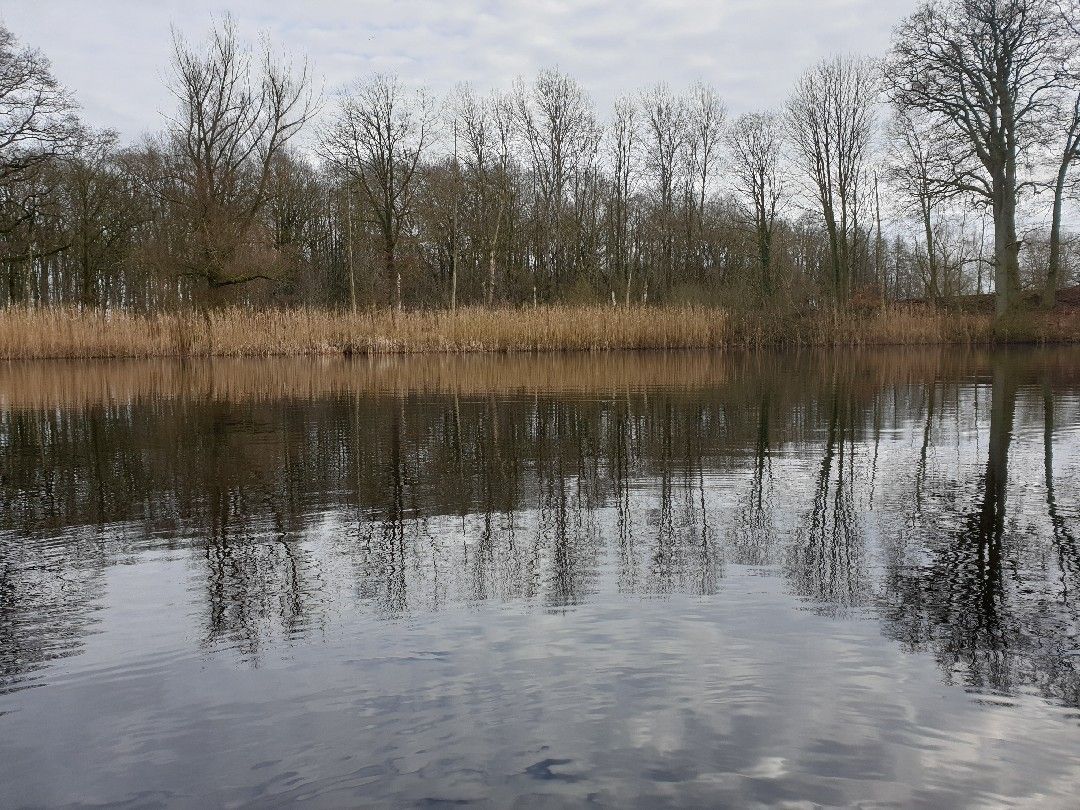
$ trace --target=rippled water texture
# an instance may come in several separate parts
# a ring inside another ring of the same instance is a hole
[[[697,354],[316,361],[2,365],[0,378],[0,805],[216,805],[408,806],[426,804],[663,806],[784,803],[1075,806],[1080,780],[1080,351],[951,351],[747,357]]]

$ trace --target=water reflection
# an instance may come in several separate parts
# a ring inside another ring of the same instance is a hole
[[[1080,352],[896,352],[841,356],[652,355],[605,358],[465,358],[307,363],[117,364],[88,370],[12,364],[0,370],[0,692],[49,684],[51,667],[81,651],[124,594],[108,584],[124,565],[151,576],[153,565],[180,561],[189,575],[175,623],[195,622],[194,644],[207,655],[228,654],[243,666],[259,666],[269,651],[324,638],[358,614],[395,622],[495,604],[565,616],[589,604],[715,597],[746,571],[780,578],[791,607],[839,621],[853,615],[872,617],[881,633],[914,655],[931,655],[945,680],[988,698],[1035,694],[1060,706],[1080,707],[1080,560],[1076,487],[1080,463]],[[535,772],[560,774],[556,757]]]

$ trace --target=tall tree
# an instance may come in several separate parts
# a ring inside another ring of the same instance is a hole
[[[477,227],[484,232],[476,247],[480,248],[480,241],[488,254],[488,279],[483,283],[488,296],[493,294],[495,265],[493,244],[503,214],[498,205],[493,205],[499,196],[493,179],[495,164],[494,128],[489,99],[477,97],[469,85],[461,85],[456,89],[452,101],[453,128],[455,137],[454,155],[458,156],[457,141],[460,135],[463,168],[462,181],[471,200]],[[479,267],[480,256],[478,251],[475,264]]]
[[[1018,196],[1024,184],[1020,176],[1022,157],[1037,145],[1039,130],[1052,110],[1054,91],[1060,80],[1062,24],[1052,0],[931,0],[902,22],[894,34],[893,47],[885,72],[893,100],[900,108],[926,111],[934,123],[937,138],[950,150],[951,171],[940,181],[944,186],[986,199],[993,213],[996,310],[998,317],[1006,316],[1018,306],[1020,286],[1017,216]]]
[[[37,50],[20,46],[13,33],[0,23],[0,260],[7,268],[7,300],[12,303],[25,300],[33,263],[44,251],[59,249],[57,244],[41,245],[40,231],[46,208],[58,203],[59,175],[53,170],[55,161],[72,153],[80,138],[81,127],[75,115],[76,105],[70,94],[54,77],[49,60]]]
[[[787,105],[787,124],[792,143],[817,199],[828,237],[832,287],[838,298],[843,299],[852,292],[860,218],[866,206],[866,174],[875,122],[875,109],[878,93],[875,66],[869,59],[835,56],[822,61],[801,76]]]
[[[542,227],[538,240],[539,260],[549,271],[553,282],[558,284],[569,257],[564,231],[564,221],[572,189],[592,165],[599,139],[600,129],[592,110],[591,104],[583,89],[575,80],[556,70],[542,70],[530,87],[519,83],[514,94],[519,131],[523,139],[534,181],[539,191],[540,223]]]
[[[80,125],[75,115],[76,105],[70,94],[53,75],[50,61],[38,51],[29,47],[20,47],[13,33],[0,23],[0,186],[62,154],[70,153],[80,134]]]
[[[613,286],[617,277],[621,276],[624,281],[624,302],[627,307],[630,303],[633,269],[630,256],[629,231],[629,220],[632,190],[636,175],[635,155],[640,137],[639,111],[632,98],[624,97],[616,100],[609,135],[611,179],[611,191],[609,207],[610,225],[610,259]]]
[[[742,212],[753,224],[758,254],[759,284],[762,296],[767,297],[772,294],[774,287],[772,275],[772,248],[777,219],[784,192],[784,185],[780,170],[781,151],[783,140],[782,122],[776,113],[748,113],[735,120],[727,135],[732,184],[737,194]]]
[[[696,199],[687,206],[688,242],[699,241],[704,225],[706,202],[711,180],[720,158],[723,135],[727,116],[726,107],[714,87],[700,82],[692,86],[685,103],[686,114],[688,178],[690,187],[696,191]],[[699,245],[688,244],[688,262],[694,258],[701,259]]]
[[[402,275],[397,253],[400,240],[414,213],[418,174],[421,160],[434,138],[434,109],[424,91],[412,93],[405,90],[396,77],[376,74],[342,97],[336,117],[323,136],[323,152],[329,163],[357,184],[381,239],[386,278],[394,283],[394,302],[397,309],[402,310]]]
[[[116,133],[107,131],[99,133],[87,132],[80,140],[76,156],[64,167],[63,180],[66,202],[70,210],[70,244],[74,252],[80,303],[87,308],[109,302],[102,300],[110,282],[115,279],[122,264],[134,229],[149,219],[144,210],[147,201],[116,150]]]
[[[673,287],[676,213],[675,208],[675,193],[680,159],[687,142],[685,102],[673,94],[665,84],[658,84],[642,95],[641,104],[645,125],[645,135],[643,142],[646,169],[652,181],[658,220],[662,268],[667,289]]]
[[[295,72],[288,65],[277,62],[267,42],[256,55],[238,41],[233,19],[227,17],[212,32],[206,49],[199,51],[174,34],[171,89],[178,102],[178,111],[168,124],[180,194],[176,201],[188,217],[193,239],[192,249],[186,259],[183,274],[204,282],[213,298],[219,290],[258,279],[269,279],[261,263],[247,260],[244,254],[256,236],[258,221],[270,198],[272,164],[307,121],[315,107],[307,64]]]
[[[889,125],[888,177],[895,189],[900,203],[907,212],[914,213],[922,226],[926,253],[926,294],[932,300],[937,301],[942,295],[940,260],[937,243],[936,214],[939,207],[951,195],[939,180],[951,169],[948,154],[935,147],[933,128],[926,118],[916,112],[898,110]]]
[[[1059,6],[1064,27],[1067,32],[1067,60],[1062,69],[1063,87],[1060,100],[1061,106],[1059,125],[1052,128],[1052,132],[1057,143],[1057,164],[1053,185],[1053,199],[1048,261],[1042,298],[1043,305],[1047,308],[1053,308],[1061,275],[1061,243],[1062,219],[1065,191],[1072,165],[1080,156],[1080,54],[1080,0],[1066,0]]]
[[[509,264],[512,250],[511,242],[514,229],[518,219],[518,185],[515,181],[519,170],[514,157],[514,147],[517,137],[517,117],[515,113],[513,95],[509,93],[492,93],[489,102],[494,138],[493,145],[495,153],[495,188],[498,200],[497,214],[489,252],[489,278],[487,292],[487,305],[493,305],[496,292],[496,257],[500,244],[507,246],[504,263]],[[500,243],[500,234],[504,235]]]

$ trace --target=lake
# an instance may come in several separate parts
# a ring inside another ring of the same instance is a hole
[[[640,354],[177,362],[0,364],[0,806],[364,806],[768,805],[1075,806],[1080,772],[1080,349],[929,350],[794,354]]]

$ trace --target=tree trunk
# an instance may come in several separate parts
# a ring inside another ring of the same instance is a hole
[[[402,312],[402,282],[401,271],[396,261],[395,252],[392,244],[386,247],[385,252],[385,265],[388,278],[393,278],[395,286],[395,311]]]
[[[879,291],[882,311],[886,306],[887,282],[884,258],[881,209],[877,175],[875,172],[874,179],[875,231],[875,275],[879,283]]]
[[[923,210],[923,223],[926,241],[928,278],[928,295],[935,304],[940,298],[940,292],[935,244],[932,223],[929,209],[924,203]]]
[[[1016,203],[1015,182],[1005,177],[995,180],[994,189],[995,270],[994,274],[996,295],[995,314],[1000,319],[1012,314],[1017,309],[1019,294],[1019,244],[1016,233]]]
[[[89,225],[83,220],[80,224],[79,245],[79,252],[81,271],[81,302],[84,309],[98,306],[97,289],[92,275],[87,234]]]
[[[834,293],[837,299],[842,299],[843,293],[840,241],[835,216],[829,203],[824,202],[825,211],[826,229],[829,243],[830,259],[833,279]]]
[[[496,252],[504,206],[504,201],[500,198],[499,206],[495,224],[495,228],[490,247],[489,256],[489,273],[487,295],[487,304],[489,308],[493,305],[495,289],[496,275]]]
[[[762,295],[767,298],[772,295],[771,264],[771,236],[766,222],[760,221],[758,228],[759,256],[760,266]]]
[[[452,221],[451,252],[451,277],[450,308],[451,312],[456,311],[456,305],[458,278],[458,205],[455,199]]]
[[[1058,172],[1055,183],[1052,219],[1049,244],[1049,254],[1047,270],[1042,297],[1042,303],[1045,309],[1051,309],[1055,306],[1056,292],[1060,277],[1060,264],[1061,226],[1063,203],[1063,194],[1069,166],[1069,160],[1063,160]]]
[[[350,306],[351,312],[355,315],[357,311],[357,303],[354,258],[353,231],[353,224],[351,212],[351,194],[346,187],[347,252],[347,258],[349,278],[349,284]]]
[[[456,248],[451,258],[451,279],[450,302],[450,308],[451,312],[456,311],[456,304],[458,276]]]

